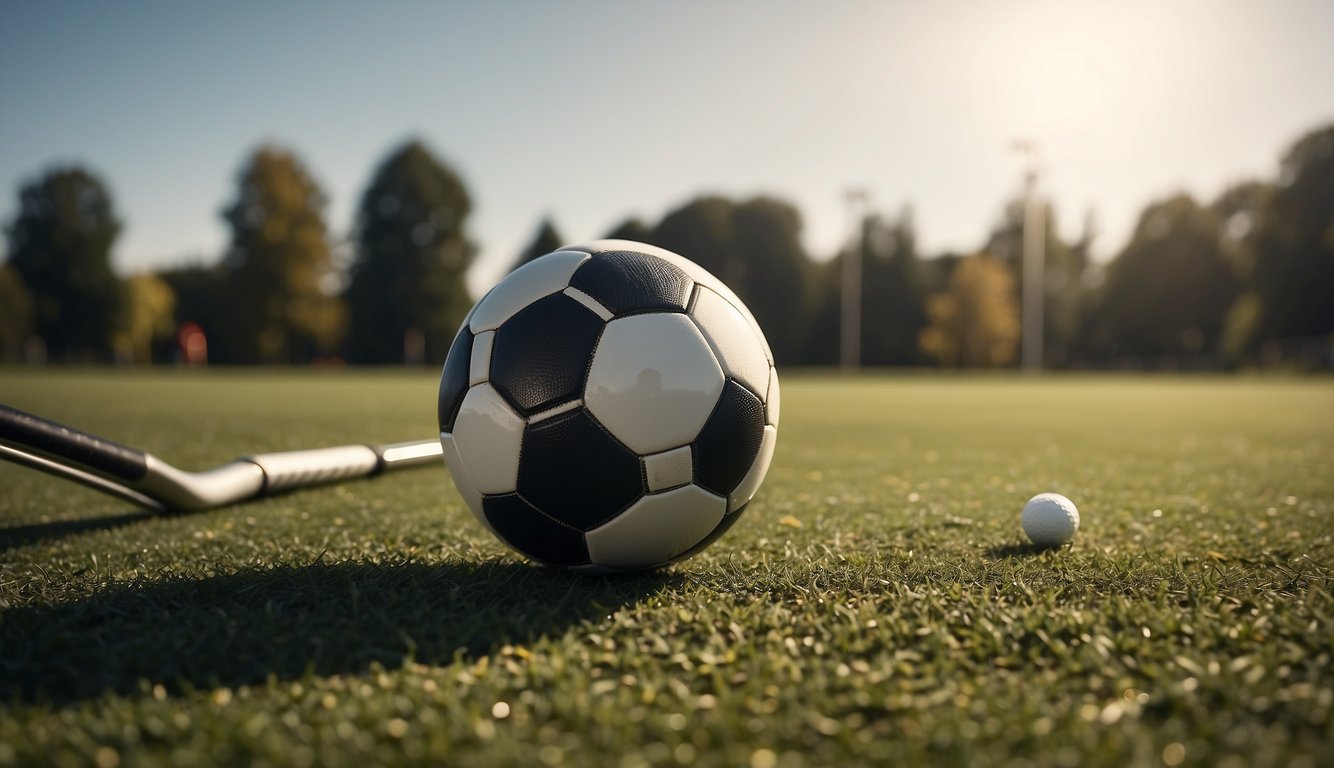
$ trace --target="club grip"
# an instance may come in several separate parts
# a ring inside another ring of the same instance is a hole
[[[0,441],[19,447],[27,448],[52,458],[71,461],[83,467],[126,482],[135,482],[144,478],[147,471],[146,454],[122,445],[28,413],[6,405],[0,405]]]
[[[346,445],[321,449],[299,450],[253,455],[246,459],[262,468],[265,477],[264,493],[272,493],[350,478],[366,476],[374,473],[380,469],[380,455],[373,449],[364,445]]]

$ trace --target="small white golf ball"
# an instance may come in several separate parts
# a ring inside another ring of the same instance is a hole
[[[1023,510],[1021,520],[1022,526],[1029,539],[1038,546],[1054,547],[1068,543],[1078,530],[1080,522],[1079,513],[1074,503],[1064,496],[1056,493],[1041,493],[1029,500]]]

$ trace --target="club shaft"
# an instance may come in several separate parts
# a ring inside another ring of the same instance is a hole
[[[257,497],[404,468],[441,463],[441,447],[438,440],[425,440],[379,446],[349,445],[328,448],[256,454],[210,470],[190,472],[175,467],[157,457],[7,406],[0,407],[0,458],[68,479],[157,511],[183,511],[209,509]]]
[[[100,476],[66,463],[61,463],[22,449],[0,443],[0,458],[13,463],[50,474],[54,476],[80,484],[103,493],[117,497],[156,512],[168,512],[168,508],[161,502],[122,484],[108,480]]]
[[[115,442],[5,405],[0,404],[0,443],[28,450],[64,463],[69,463],[116,481],[132,483],[143,479],[147,472],[146,454]]]

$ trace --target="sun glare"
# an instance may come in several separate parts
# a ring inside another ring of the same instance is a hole
[[[1038,57],[1027,85],[1028,97],[1027,107],[1035,130],[1042,132],[1052,131],[1057,132],[1075,131],[1097,118],[1105,106],[1106,83],[1100,70],[1086,58],[1083,52],[1073,46],[1065,45],[1051,50]]]
[[[1132,4],[1036,3],[995,6],[982,32],[984,59],[974,63],[995,89],[990,102],[997,118],[1018,130],[1048,139],[1087,134],[1096,124],[1111,121],[1133,125],[1138,119],[1136,112],[1187,52],[1167,35],[1176,26],[1166,17],[1171,7],[1156,8],[1150,20]]]

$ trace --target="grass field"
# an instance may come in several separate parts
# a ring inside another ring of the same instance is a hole
[[[466,512],[443,471],[423,470],[175,518],[144,518],[124,504],[27,470],[0,466],[0,765],[374,764],[832,766],[868,764],[1257,766],[1327,764],[1334,739],[1334,383],[1328,379],[894,377],[850,379],[794,375],[785,378],[779,447],[768,481],[740,523],[705,553],[663,572],[620,578],[583,578],[527,565],[500,545]],[[55,373],[0,369],[0,400],[142,448],[188,468],[210,467],[243,453],[433,435],[435,376],[361,373]],[[1084,526],[1070,548],[1040,553],[1022,545],[1018,511],[1031,494],[1058,490],[1079,503]]]

